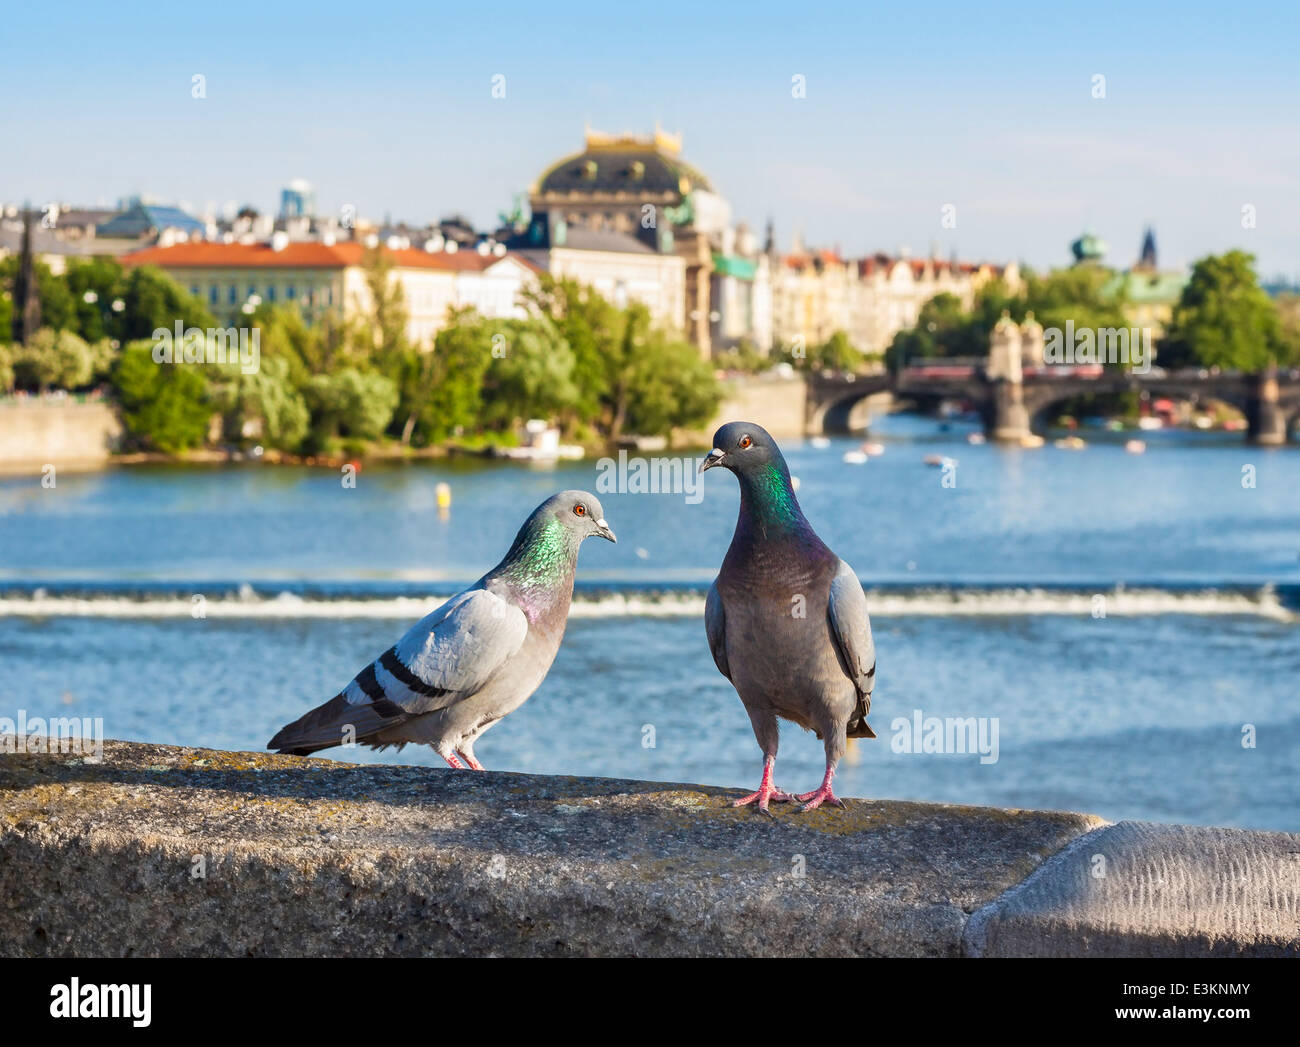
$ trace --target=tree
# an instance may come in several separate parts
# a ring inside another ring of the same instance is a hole
[[[314,374],[325,373],[331,370],[341,343],[330,339],[337,331],[328,325],[308,326],[297,306],[263,304],[250,316],[249,324],[259,332],[259,352],[261,361],[280,360],[284,362],[287,376],[295,386],[301,386]]]
[[[363,260],[363,275],[369,294],[369,309],[364,323],[357,328],[361,336],[357,341],[358,362],[364,362],[373,356],[383,369],[386,362],[398,360],[410,347],[406,332],[409,316],[401,283],[393,275],[394,263],[378,249],[368,250]]]
[[[211,398],[214,406],[223,415],[223,430],[227,438],[237,443],[255,442],[284,451],[295,451],[309,430],[310,415],[304,398],[291,380],[289,362],[284,358],[263,359],[256,373],[244,373],[237,364],[226,364],[221,369],[221,377],[213,382]]]
[[[1291,364],[1300,363],[1300,294],[1290,292],[1279,295],[1275,300],[1275,305],[1278,311],[1279,319],[1280,350],[1279,362]]]
[[[32,261],[31,278],[35,294],[31,314],[39,318],[39,327],[33,327],[28,334],[28,341],[41,326],[56,330],[68,328],[76,329],[73,298],[63,278],[53,273],[44,262],[35,257]],[[12,255],[0,261],[0,285],[10,298],[9,315],[11,326],[5,330],[6,341],[13,328],[13,321],[20,319],[20,303],[23,293],[23,268],[21,255]]]
[[[71,331],[42,328],[32,336],[28,345],[16,347],[11,351],[16,384],[22,388],[44,392],[47,388],[80,389],[90,384],[95,375],[96,359],[87,343]]]
[[[885,354],[886,365],[895,370],[915,360],[942,357],[972,357],[986,355],[988,347],[988,332],[983,325],[983,315],[966,310],[957,296],[947,292],[934,296],[921,307],[915,327],[897,332]]]
[[[1046,328],[1065,329],[1069,321],[1075,329],[1126,329],[1129,325],[1124,309],[1124,296],[1111,291],[1114,275],[1113,271],[1098,265],[1077,265],[1064,269],[1054,270],[1042,277],[1032,274],[1028,277],[1024,308],[1035,313],[1036,320]],[[1023,321],[1023,313],[1012,317]]]
[[[438,332],[430,352],[409,349],[400,382],[401,398],[398,415],[403,417],[402,430],[404,440],[409,443],[413,433],[418,436],[417,442],[431,443],[476,426],[483,406],[482,389],[484,378],[492,361],[492,332],[487,323],[471,309],[451,312],[449,325]]]
[[[573,379],[578,392],[571,414],[585,420],[598,420],[606,432],[617,413],[614,375],[622,369],[630,310],[619,310],[593,289],[568,278],[558,280],[549,274],[542,274],[535,285],[522,292],[522,300],[534,315],[544,316],[553,323],[574,354]]]
[[[503,428],[531,417],[550,418],[573,409],[580,396],[574,377],[576,356],[553,323],[546,316],[526,320],[511,320],[489,324],[492,353],[483,383],[481,421],[488,426]]]
[[[0,347],[8,344],[12,341],[13,325],[13,293],[8,289],[4,261],[0,261]]]
[[[311,415],[311,445],[317,448],[324,448],[337,438],[366,441],[380,439],[398,403],[398,391],[393,382],[385,376],[348,367],[335,374],[313,376],[306,384],[304,396]]]
[[[742,338],[732,347],[714,354],[713,361],[715,368],[722,371],[732,371],[747,374],[756,374],[771,368],[773,361],[767,355],[759,351],[752,341]]]
[[[650,332],[634,362],[628,389],[625,425],[626,430],[641,435],[669,435],[677,428],[697,428],[707,423],[714,415],[721,399],[721,390],[711,365],[701,358],[698,349],[687,342],[669,337],[663,331],[655,330]]]
[[[121,265],[111,258],[71,259],[63,279],[69,292],[72,310],[71,323],[79,335],[91,343],[104,338],[120,338],[123,324],[120,314],[112,309],[113,302],[118,300],[123,292],[125,277]]]
[[[125,346],[113,371],[113,386],[122,408],[127,429],[138,445],[173,454],[199,446],[204,442],[213,410],[208,401],[208,382],[203,368],[196,365],[160,365],[153,361],[151,341],[142,341]]]
[[[1233,250],[1219,256],[1209,256],[1197,262],[1176,306],[1165,338],[1172,354],[1185,354],[1205,365],[1256,373],[1286,357],[1288,349],[1276,305],[1258,285],[1253,256],[1239,250]]]
[[[179,319],[184,328],[194,327],[206,330],[216,326],[216,322],[199,299],[185,291],[162,271],[152,266],[135,266],[127,272],[115,296],[123,302],[122,310],[114,310],[110,301],[110,312],[120,316],[115,322],[114,335],[122,344],[132,340],[152,338],[156,329],[172,329]]]

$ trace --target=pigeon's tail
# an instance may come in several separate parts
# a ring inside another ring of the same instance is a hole
[[[305,756],[320,750],[351,742],[361,742],[371,735],[402,720],[403,716],[383,716],[374,705],[367,703],[350,703],[341,693],[282,728],[267,744],[267,748],[281,754]]]
[[[846,738],[873,738],[878,737],[866,721],[870,706],[870,695],[859,695],[856,707],[847,725]]]

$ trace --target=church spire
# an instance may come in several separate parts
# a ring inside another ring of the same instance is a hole
[[[1156,245],[1152,228],[1148,226],[1145,232],[1137,268],[1155,270],[1157,267],[1157,256]]]

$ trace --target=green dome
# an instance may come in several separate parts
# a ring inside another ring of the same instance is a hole
[[[1077,263],[1088,262],[1098,262],[1103,258],[1107,250],[1105,242],[1091,233],[1085,232],[1082,236],[1071,244],[1071,250]]]

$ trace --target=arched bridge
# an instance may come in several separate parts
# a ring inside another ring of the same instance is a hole
[[[1190,372],[1144,374],[1058,368],[1025,374],[1019,382],[989,377],[982,362],[934,360],[922,367],[906,368],[897,374],[858,375],[824,372],[810,376],[807,385],[807,430],[811,433],[840,433],[854,431],[853,414],[868,396],[889,391],[895,399],[930,404],[949,400],[968,404],[981,415],[988,436],[1014,441],[1030,434],[1034,422],[1056,404],[1083,395],[1145,391],[1153,397],[1221,400],[1239,408],[1246,415],[1249,439],[1262,444],[1284,444],[1300,419],[1300,370],[1249,375]]]

